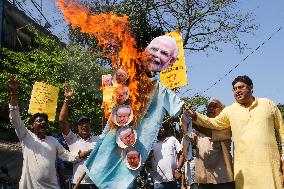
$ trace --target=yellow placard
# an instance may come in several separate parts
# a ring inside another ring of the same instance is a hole
[[[182,37],[179,30],[176,31],[172,32],[165,34],[165,35],[173,37],[176,41],[178,48],[179,48],[178,57],[175,63],[171,66],[164,70],[160,73],[160,79],[161,81],[167,88],[172,89],[184,86],[188,84],[187,80],[186,67],[184,54]]]
[[[111,112],[112,108],[114,105],[113,98],[114,90],[115,90],[117,86],[116,84],[112,82],[112,77],[109,73],[108,75],[102,75],[102,81],[103,99],[103,106],[105,113],[105,115],[107,115]]]
[[[112,102],[113,98],[113,94],[115,89],[115,86],[105,86],[107,87],[103,87],[103,102],[107,102],[106,103]]]
[[[59,89],[60,88],[50,85],[40,82],[35,82],[33,89],[29,106],[29,110],[28,112],[33,115],[33,114],[38,113],[46,113],[48,116],[49,121],[53,121],[55,120],[57,104]]]

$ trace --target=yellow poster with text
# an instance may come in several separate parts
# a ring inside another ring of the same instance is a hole
[[[105,114],[105,116],[108,116],[111,112],[112,109],[114,105],[113,98],[114,92],[117,86],[118,85],[112,82],[112,78],[111,74],[107,74],[109,75],[102,75],[102,81],[103,99],[103,106]]]
[[[178,56],[176,62],[171,66],[164,70],[160,73],[160,79],[161,81],[167,88],[172,89],[184,86],[188,84],[187,79],[186,67],[184,53],[182,37],[180,33],[180,31],[175,31],[165,34],[165,35],[173,37],[176,41],[177,45],[179,49]]]
[[[48,116],[49,121],[53,121],[55,120],[57,104],[59,89],[60,88],[50,85],[40,82],[35,82],[33,89],[29,106],[29,110],[28,112],[33,115],[33,114],[38,113],[46,113]]]

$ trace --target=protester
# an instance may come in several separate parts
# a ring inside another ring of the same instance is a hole
[[[195,183],[199,183],[198,189],[234,189],[233,176],[232,161],[232,157],[230,153],[231,137],[231,133],[230,129],[225,129],[221,131],[206,129],[208,128],[203,128],[193,127],[197,130],[194,130],[190,133],[188,135],[192,143],[196,148],[197,152],[195,162]],[[213,98],[209,103],[207,107],[207,115],[209,118],[213,118],[220,114],[220,113],[225,106],[217,99]]]
[[[91,134],[90,120],[87,116],[82,116],[77,120],[76,124],[77,130],[78,128],[78,133],[76,134],[70,129],[70,125],[68,121],[68,117],[69,111],[68,109],[71,104],[72,96],[73,98],[74,93],[70,85],[66,84],[64,88],[64,94],[65,98],[59,117],[60,124],[62,133],[71,152],[80,151],[86,151],[84,158],[88,156],[97,143],[98,137]],[[74,163],[73,168],[73,175],[72,184],[76,184],[82,175],[86,172],[86,168],[84,164],[85,159],[81,159],[81,161]],[[97,188],[90,178],[86,175],[81,182],[79,189],[86,189]]]
[[[216,118],[210,118],[194,111],[187,109],[195,124],[214,129],[223,129],[231,127],[233,140],[234,140],[234,176],[236,189],[278,189],[282,188],[281,180],[283,177],[283,170],[284,166],[281,167],[281,158],[277,144],[277,140],[275,135],[275,131],[278,133],[281,139],[279,141],[283,147],[283,138],[284,128],[282,116],[276,104],[269,99],[265,98],[257,98],[253,96],[253,85],[252,81],[248,76],[244,75],[245,76],[238,76],[232,83],[234,96],[237,102],[223,109],[223,110]]]
[[[27,129],[24,125],[24,123],[20,116],[19,109],[17,102],[17,90],[19,85],[17,81],[13,79],[8,81],[9,91],[9,98],[10,120],[12,125],[15,129],[18,137],[21,143],[23,154],[23,161],[22,174],[19,185],[19,189],[32,189],[36,188],[45,189],[59,189],[58,180],[57,182],[55,164],[57,158],[67,161],[74,161],[78,160],[83,157],[85,152],[74,151],[69,153],[54,137],[45,135],[47,131],[48,125],[48,118],[47,114],[43,113],[37,113],[32,116],[29,121],[31,128],[32,132]]]
[[[57,158],[56,161],[56,165],[57,177],[59,184],[60,188],[64,189],[68,189],[67,182],[65,174],[65,170],[64,170],[65,168],[64,163],[61,159]],[[68,147],[65,140],[62,136],[63,135],[53,134],[52,136],[57,139],[57,140],[64,148],[68,150]]]
[[[157,143],[153,145],[151,160],[152,165],[151,166],[153,170],[154,189],[178,189],[178,184],[176,179],[179,179],[181,175],[181,169],[183,165],[183,161],[184,159],[182,155],[182,149],[181,145],[177,139],[173,136],[167,137],[165,129],[163,125],[160,128],[157,139]]]

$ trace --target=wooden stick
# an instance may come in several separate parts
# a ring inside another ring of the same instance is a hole
[[[74,189],[78,189],[80,185],[81,182],[86,175],[86,173],[85,171],[77,182],[76,185],[72,188]]]
[[[182,180],[181,184],[181,188],[184,189],[184,182],[185,176],[185,172],[183,172],[182,175],[181,182]]]

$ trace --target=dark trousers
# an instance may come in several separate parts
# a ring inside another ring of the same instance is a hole
[[[77,188],[80,189],[100,189],[94,184],[79,184],[81,185]],[[76,184],[72,184],[72,189],[75,185]]]
[[[198,189],[233,189],[235,188],[234,183],[235,182],[228,182],[228,183],[212,184],[200,184],[198,185]]]

